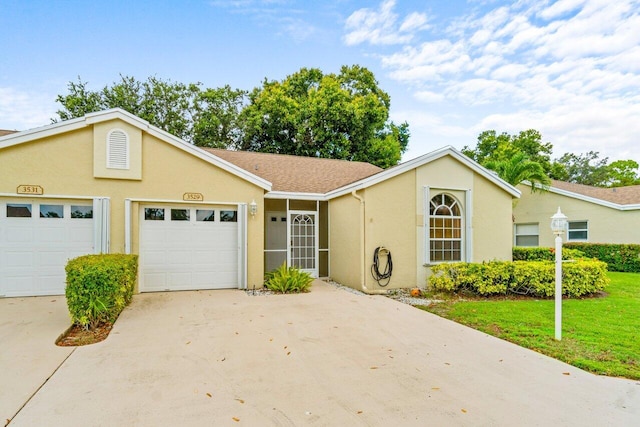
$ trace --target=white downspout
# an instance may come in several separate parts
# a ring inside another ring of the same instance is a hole
[[[354,190],[350,193],[353,197],[360,201],[360,241],[362,252],[360,255],[360,270],[361,274],[360,279],[362,291],[363,292],[370,295],[375,294],[381,294],[386,295],[388,290],[374,290],[366,288],[366,275],[365,252],[365,246],[366,242],[365,235],[365,201],[361,196],[357,195],[356,190]]]

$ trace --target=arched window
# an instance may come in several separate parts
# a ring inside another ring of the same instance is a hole
[[[430,200],[429,216],[430,236],[430,262],[457,261],[462,261],[462,219],[460,206],[456,199],[446,193],[442,193],[437,195]]]
[[[114,129],[109,132],[107,136],[107,168],[116,169],[129,169],[129,139],[127,133],[119,129]]]

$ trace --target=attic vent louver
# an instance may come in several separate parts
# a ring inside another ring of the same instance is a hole
[[[127,133],[119,129],[114,129],[107,134],[107,168],[118,169],[129,169],[129,139]]]

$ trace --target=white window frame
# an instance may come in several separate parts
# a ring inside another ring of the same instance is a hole
[[[471,190],[467,189],[449,188],[433,188],[426,186],[424,188],[423,207],[423,211],[424,261],[426,265],[438,264],[448,262],[469,262],[472,258],[471,200]],[[441,194],[445,194],[453,198],[457,203],[460,209],[461,229],[460,227],[461,235],[460,260],[435,261],[431,260],[430,213],[430,205],[432,198]],[[465,196],[464,200],[464,204],[462,204],[459,197],[452,193],[455,192],[464,192]]]
[[[516,223],[518,224],[514,224],[514,236],[513,245],[516,247],[535,247],[539,246],[540,238],[540,232],[539,223]],[[535,234],[538,239],[538,243],[535,245],[528,246],[528,245],[523,246],[517,244],[517,239],[518,237],[529,236],[533,236],[535,235],[528,233],[530,234],[523,233],[519,234],[518,231],[518,227],[521,226],[536,226],[537,228],[537,234]]]
[[[567,222],[567,241],[580,242],[587,242],[589,239],[589,220],[571,220]],[[586,232],[587,237],[583,239],[584,238],[571,238],[571,232]],[[571,230],[569,226],[573,223],[585,223],[586,227],[585,228],[575,229]]]

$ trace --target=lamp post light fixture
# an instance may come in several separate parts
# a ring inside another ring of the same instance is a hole
[[[558,208],[558,212],[551,217],[551,228],[555,236],[555,319],[555,339],[559,341],[561,340],[562,330],[562,235],[565,231],[567,226],[567,218],[561,211],[559,206]]]
[[[249,211],[251,216],[253,217],[257,214],[258,206],[254,199],[249,205]]]

